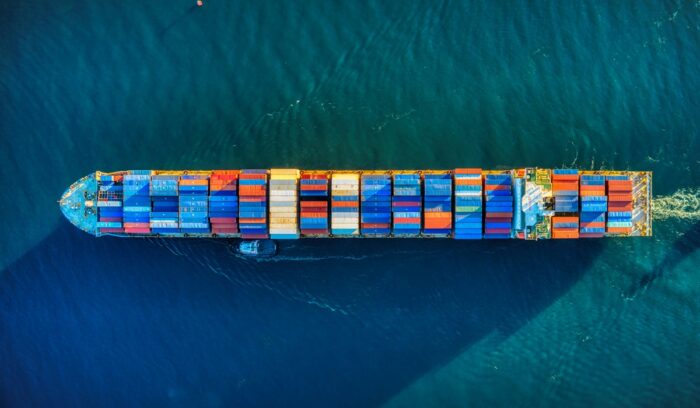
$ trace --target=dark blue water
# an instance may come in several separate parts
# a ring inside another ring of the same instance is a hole
[[[417,1],[413,2],[208,2],[199,9],[191,1],[117,3],[40,0],[1,4],[0,26],[0,219],[4,232],[0,253],[0,406],[84,406],[165,405],[184,406],[419,406],[534,405],[554,406],[697,405],[700,391],[700,301],[700,154],[700,5],[696,2]],[[55,199],[73,180],[96,169],[293,167],[306,168],[504,168],[524,165],[653,170],[655,197],[654,238],[566,242],[461,242],[434,240],[297,241],[284,243],[278,259],[255,261],[237,258],[222,241],[167,241],[92,238],[70,226],[61,216]]]

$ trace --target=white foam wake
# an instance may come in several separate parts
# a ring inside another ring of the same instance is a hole
[[[653,199],[653,216],[654,220],[680,219],[683,220],[700,220],[700,188],[686,188],[676,191],[672,195],[664,196],[658,196]]]

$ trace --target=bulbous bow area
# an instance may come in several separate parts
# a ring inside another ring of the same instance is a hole
[[[59,205],[63,214],[73,225],[86,232],[93,235],[97,235],[97,184],[94,172],[74,182],[64,193],[59,200]]]

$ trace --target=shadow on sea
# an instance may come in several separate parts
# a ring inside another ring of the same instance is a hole
[[[656,280],[661,278],[667,273],[683,261],[687,257],[700,247],[700,222],[695,222],[693,226],[674,241],[667,254],[659,264],[653,268],[650,272],[643,274],[639,280],[628,288],[624,293],[625,298],[633,298],[651,286]]]
[[[388,240],[304,240],[282,243],[280,258],[264,262],[237,258],[220,242],[209,240],[181,240],[165,243],[140,239],[92,238],[66,223],[0,275],[0,310],[1,390],[4,405],[32,404],[39,405],[71,404],[124,405],[135,400],[151,404],[213,405],[364,406],[380,404],[429,371],[442,366],[480,340],[495,333],[505,339],[568,291],[584,274],[605,244],[598,240],[523,242],[519,241]]]

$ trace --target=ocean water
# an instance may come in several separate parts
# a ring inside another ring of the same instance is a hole
[[[697,406],[700,400],[700,85],[700,4],[696,1],[353,1],[208,1],[199,9],[193,1],[101,2],[32,0],[2,3],[0,15],[0,243],[0,406],[394,406]],[[654,170],[654,238],[564,242],[460,242],[445,240],[307,240],[282,243],[280,257],[258,261],[236,257],[224,241],[94,239],[62,220],[56,201],[68,184],[95,169],[292,167],[307,168],[503,168],[525,166]]]

